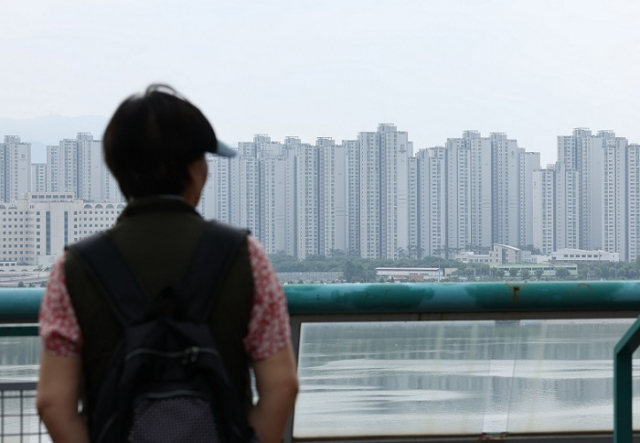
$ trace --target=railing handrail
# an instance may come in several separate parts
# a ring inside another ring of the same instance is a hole
[[[587,282],[513,282],[358,284],[284,285],[291,315],[314,314],[364,314],[457,312],[478,313],[498,312],[603,311],[640,311],[640,281],[591,281]],[[44,288],[6,288],[0,290],[0,323],[32,323],[37,322],[39,308]]]

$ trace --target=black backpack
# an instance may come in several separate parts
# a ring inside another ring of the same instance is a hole
[[[257,438],[247,419],[239,393],[231,383],[208,324],[213,303],[226,272],[247,232],[209,221],[197,246],[181,288],[177,291],[167,287],[152,303],[107,233],[100,233],[68,247],[85,267],[102,292],[113,312],[124,328],[124,334],[111,360],[105,380],[97,396],[89,397],[89,431],[92,442],[190,442],[255,442]]]

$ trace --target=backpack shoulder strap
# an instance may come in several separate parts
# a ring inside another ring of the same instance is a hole
[[[79,242],[67,247],[83,265],[104,296],[111,309],[122,325],[126,326],[138,323],[145,319],[150,309],[151,303],[135,275],[107,233],[100,232]]]
[[[248,236],[249,231],[240,229],[215,221],[208,221],[193,256],[192,261],[184,278],[179,295],[183,301],[186,311],[187,318],[203,322],[207,319],[230,267],[236,258],[241,243]]]

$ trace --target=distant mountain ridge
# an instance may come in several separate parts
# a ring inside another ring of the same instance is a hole
[[[19,135],[21,140],[32,144],[32,163],[46,162],[46,146],[58,144],[60,140],[74,138],[78,132],[91,132],[96,140],[100,140],[108,122],[108,118],[104,116],[98,116],[92,115],[72,117],[53,115],[24,119],[0,118],[0,135],[3,139],[5,135]]]

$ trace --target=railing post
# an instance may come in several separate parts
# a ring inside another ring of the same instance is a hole
[[[617,344],[614,351],[614,443],[631,443],[633,438],[633,416],[632,412],[633,402],[632,363],[632,354],[637,349],[640,344],[640,318],[638,318]]]
[[[632,440],[632,432],[633,428],[632,417],[632,370],[631,353],[623,351],[616,353],[614,360],[614,443],[630,443]]]

